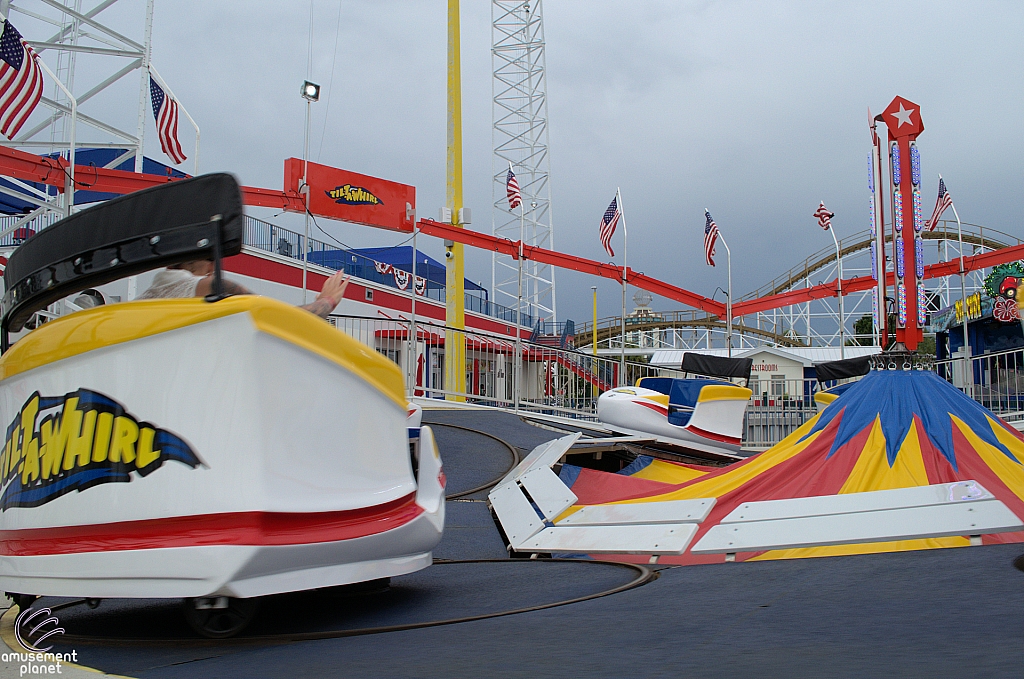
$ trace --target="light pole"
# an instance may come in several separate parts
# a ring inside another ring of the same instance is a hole
[[[621,282],[622,290],[622,306],[620,322],[620,331],[621,335],[620,350],[620,371],[619,386],[628,386],[626,372],[625,355],[626,333],[625,326],[626,304],[627,268],[628,246],[628,239],[624,209],[622,205],[620,189],[617,188],[616,195],[617,205],[620,212],[623,231],[623,262]]]
[[[309,242],[309,222],[310,218],[309,201],[309,187],[307,182],[308,170],[308,159],[310,127],[311,104],[319,100],[321,87],[307,80],[303,84],[300,91],[301,96],[306,100],[305,126],[303,160],[303,172],[302,183],[300,191],[305,195],[305,226],[303,248],[303,276],[302,280],[303,294],[303,304],[307,304],[307,286]]]
[[[593,314],[592,337],[592,353],[596,358],[597,354],[597,286],[592,286],[593,302]]]

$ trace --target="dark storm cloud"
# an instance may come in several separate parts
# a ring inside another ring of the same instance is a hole
[[[712,270],[702,263],[703,207],[709,207],[733,250],[734,287],[739,296],[831,243],[810,217],[820,199],[836,212],[835,227],[840,237],[867,229],[867,107],[880,112],[897,93],[920,104],[926,128],[920,139],[927,202],[933,201],[937,172],[943,174],[963,219],[1018,235],[1022,144],[1019,121],[1024,47],[1018,36],[1024,5],[1013,2],[632,2],[548,0],[545,4],[553,211],[557,249],[603,260],[596,227],[617,186],[621,186],[630,234],[629,266],[705,295],[726,284],[724,266]],[[444,199],[446,4],[443,0],[341,2],[315,0],[313,79],[325,87],[322,101],[313,106],[311,156],[321,162],[416,185],[421,216],[433,215]],[[304,105],[297,92],[306,72],[308,3],[158,1],[153,42],[154,63],[203,130],[202,171],[230,170],[251,186],[280,187],[284,158],[302,154]],[[490,2],[462,0],[465,203],[475,209],[475,229],[491,230],[491,115]],[[590,279],[559,272],[559,315],[588,318]],[[354,246],[398,242],[401,238],[359,227],[321,223],[333,234]],[[133,119],[138,86],[132,80],[124,102],[105,102],[110,115]],[[489,257],[475,252],[468,259],[468,277],[490,283]],[[618,295],[612,282],[602,282],[601,313],[617,313]],[[151,119],[146,137],[148,154],[160,157]],[[287,214],[278,223],[295,224]]]

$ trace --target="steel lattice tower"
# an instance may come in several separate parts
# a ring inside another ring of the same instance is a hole
[[[494,152],[492,160],[493,235],[519,241],[521,225],[525,244],[554,249],[550,201],[545,51],[541,0],[492,0],[493,127],[492,136]],[[526,260],[523,264],[523,312],[552,322],[556,319],[554,269],[550,266]],[[492,259],[492,289],[495,302],[514,308],[517,300],[518,265],[513,257],[495,254]],[[522,225],[520,210],[509,211],[506,195],[506,179],[509,162],[513,167],[523,196]]]
[[[54,70],[44,73],[44,93],[35,112],[14,140],[0,139],[0,146],[12,147],[33,153],[59,153],[70,160],[74,148],[123,149],[122,153],[106,164],[107,168],[116,167],[134,156],[134,172],[142,172],[145,130],[150,114],[150,73],[172,98],[172,93],[151,63],[151,44],[154,0],[136,0],[122,4],[135,6],[144,20],[139,36],[128,37],[103,21],[117,0],[0,0],[0,13],[17,21],[27,41],[44,61],[55,63]],[[16,220],[6,219],[0,226],[0,238],[38,219],[37,229],[70,211],[70,190],[42,192],[17,179],[5,178],[14,188],[0,187],[0,191],[32,205],[35,209]],[[116,90],[121,98],[133,87],[119,84],[136,74],[139,78],[137,107],[125,105],[118,110],[100,107],[91,115],[93,97]],[[179,112],[179,135],[190,123],[196,130],[196,149],[191,158],[194,173],[198,173],[199,132],[181,101],[177,99]],[[76,68],[85,66],[84,77],[76,78]],[[47,40],[32,39],[52,32]],[[74,109],[69,94],[76,99]]]

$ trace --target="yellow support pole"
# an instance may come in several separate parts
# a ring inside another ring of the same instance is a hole
[[[460,11],[459,0],[448,0],[447,124],[446,202],[451,211],[453,225],[460,226],[458,214],[463,205],[462,160],[461,91],[460,26]],[[464,246],[460,242],[447,247],[451,255],[447,260],[446,273],[446,326],[445,390],[457,394],[447,396],[448,400],[464,401],[466,390],[465,334],[460,331],[465,329]]]
[[[593,297],[593,314],[592,337],[592,354],[597,357],[597,287],[592,285]]]

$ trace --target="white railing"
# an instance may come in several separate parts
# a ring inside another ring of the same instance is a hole
[[[515,338],[481,331],[457,330],[438,324],[416,320],[415,346],[410,342],[412,323],[408,318],[388,319],[340,315],[331,315],[332,324],[396,362],[406,375],[408,391],[419,397],[441,399],[452,397],[458,401],[552,414],[591,420],[596,419],[596,402],[600,393],[619,384],[619,361],[615,358],[599,357],[571,349],[528,341],[526,332],[521,340],[522,356],[517,371]],[[465,391],[457,391],[445,382],[446,338],[448,334],[465,345]],[[666,375],[682,376],[679,372],[627,361],[625,383],[634,384],[640,377]],[[519,382],[519,403],[515,403],[517,375]]]
[[[597,399],[601,392],[619,384],[619,361],[615,358],[601,357],[570,349],[522,340],[522,360],[518,405],[514,400],[516,375],[515,338],[478,331],[454,330],[439,324],[416,321],[416,347],[409,342],[412,324],[408,318],[390,319],[336,315],[329,318],[332,324],[396,362],[405,372],[409,392],[423,398],[445,399],[522,411],[542,413],[590,421],[596,420]],[[778,442],[816,413],[814,397],[819,385],[815,380],[762,379],[756,383],[760,392],[754,395],[747,410],[745,425],[745,446],[756,449],[764,448]],[[456,391],[445,383],[446,332],[465,344],[466,386],[465,391]],[[625,384],[635,384],[638,379],[649,376],[684,377],[681,371],[634,362],[627,362]]]
[[[969,370],[966,362],[962,357],[935,361],[935,372],[972,397],[994,413],[1009,421],[1024,419],[1024,349],[1018,348],[1004,351],[988,353],[971,358]]]
[[[749,385],[754,391],[745,413],[743,447],[753,449],[764,449],[776,444],[817,414],[818,410],[814,398],[820,387],[816,379],[767,379],[762,375],[759,379],[750,381]]]

